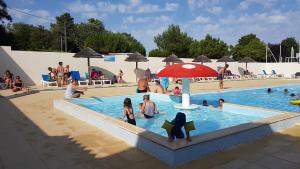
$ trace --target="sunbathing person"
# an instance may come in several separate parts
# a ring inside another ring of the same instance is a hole
[[[59,66],[57,68],[57,78],[58,86],[60,86],[64,84],[64,71],[63,62],[59,62]]]
[[[157,108],[155,103],[154,102],[150,100],[150,95],[144,95],[143,97],[143,101],[144,101],[142,106],[141,108],[141,112],[140,112],[142,116],[144,116],[146,118],[153,118],[155,114],[158,114]]]
[[[175,138],[180,139],[184,138],[184,134],[182,130],[182,129],[186,123],[186,115],[184,113],[180,112],[179,111],[176,115],[175,119],[171,121],[173,122],[170,122],[174,125],[170,133],[168,133],[168,137],[170,142],[173,141],[174,141]],[[187,141],[191,141],[189,132],[186,132],[186,139]]]
[[[124,115],[123,120],[126,116],[127,120],[127,121],[129,124],[136,125],[136,123],[133,111],[131,100],[130,98],[125,98],[124,103],[124,108],[123,113],[124,111]]]
[[[84,95],[84,91],[88,90],[85,88],[83,88],[79,87],[78,81],[76,80],[72,80],[70,84],[67,87],[65,94],[65,99],[78,98],[82,95]]]
[[[6,86],[7,89],[11,89],[13,86],[13,74],[8,70],[6,70],[4,77],[4,79]]]
[[[94,80],[99,80],[100,78],[100,77],[97,71],[95,70],[97,69],[92,69],[91,75],[91,79]]]
[[[154,93],[159,93],[164,94],[165,93],[163,88],[162,85],[161,85],[159,80],[156,80],[155,82],[155,86]]]
[[[137,93],[145,93],[150,92],[150,89],[148,83],[150,80],[150,78],[146,78],[148,77],[141,79],[138,81],[138,86]]]
[[[28,92],[28,90],[24,85],[24,84],[20,78],[20,76],[16,76],[16,78],[14,82],[13,81],[13,86],[12,91],[15,92],[25,90],[23,91]]]
[[[70,70],[69,65],[66,65],[66,67],[64,67],[64,81],[65,79],[64,84],[67,84],[67,82],[70,77]]]
[[[49,81],[56,81],[57,80],[57,76],[56,69],[49,67],[48,66],[48,71],[49,71],[48,75],[49,77]]]

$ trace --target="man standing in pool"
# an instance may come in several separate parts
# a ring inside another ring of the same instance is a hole
[[[224,75],[226,71],[226,69],[230,66],[227,64],[224,65],[226,66],[219,69],[217,78],[219,81],[219,85],[220,89],[224,89],[224,82],[223,84]]]

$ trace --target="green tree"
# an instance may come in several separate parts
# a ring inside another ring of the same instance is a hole
[[[148,55],[150,57],[166,57],[170,55],[170,53],[165,50],[159,49],[154,49],[150,51]]]
[[[5,0],[0,0],[0,21],[3,23],[4,20],[12,21],[12,19],[10,15],[8,14],[7,10],[7,6],[5,2],[3,1]]]
[[[13,35],[13,43],[12,48],[16,50],[29,50],[31,47],[30,36],[35,26],[23,23],[14,23],[12,26],[11,31]]]
[[[291,55],[291,50],[292,46],[294,49],[294,53],[298,53],[299,51],[299,44],[294,37],[289,37],[281,41],[281,45],[287,48],[288,52],[288,56],[286,57],[290,57]]]
[[[239,39],[238,44],[234,47],[233,52],[233,56],[235,60],[239,60],[244,57],[252,57],[254,60],[259,61],[265,61],[265,44],[258,38],[254,34],[250,34],[244,36]]]
[[[218,59],[224,56],[224,55],[228,55],[229,53],[227,44],[218,38],[214,38],[210,35],[208,33],[205,38],[199,41],[195,41],[191,44],[190,48],[190,52],[191,56],[195,57],[202,54],[207,56],[212,59]]]
[[[74,19],[69,13],[65,13],[61,15],[56,17],[56,23],[50,25],[51,27],[51,31],[53,39],[52,40],[52,49],[57,51],[61,50],[61,37],[63,41],[63,50],[65,50],[64,41],[64,35],[65,29],[66,27],[67,37],[67,48],[69,52],[76,52],[80,49],[77,48],[79,47],[75,45],[76,43],[76,37],[75,28]]]
[[[3,45],[11,45],[12,43],[12,35],[11,33],[7,31],[6,26],[2,23],[5,21],[3,20],[12,21],[12,19],[10,15],[9,15],[7,11],[7,7],[6,3],[2,0],[0,0],[0,46]]]
[[[179,26],[177,25],[169,25],[168,29],[161,34],[158,35],[154,37],[154,41],[159,49],[164,50],[170,53],[173,53],[180,57],[184,58],[189,57],[189,48],[192,42],[193,41],[191,37],[189,37],[186,33],[182,32],[181,31]]]
[[[104,32],[98,33],[88,37],[85,41],[85,45],[86,47],[90,47],[97,51],[97,52],[104,53],[109,53],[113,52],[117,53],[132,52],[140,52],[141,54],[145,54],[145,50],[144,46],[130,35],[129,34],[119,33],[115,33],[106,31]]]
[[[76,43],[79,48],[83,48],[84,46],[84,42],[86,39],[88,37],[101,32],[105,31],[105,27],[102,21],[92,18],[90,20],[89,18],[87,23],[82,23],[74,25],[76,26]]]
[[[30,36],[30,49],[33,50],[49,50],[51,47],[51,43],[48,43],[52,41],[51,32],[43,27],[44,26],[39,25],[39,26],[33,28],[33,29]]]

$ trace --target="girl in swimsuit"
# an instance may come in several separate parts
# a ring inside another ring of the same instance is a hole
[[[4,80],[5,80],[6,88],[11,89],[13,86],[13,75],[8,69],[5,73]]]
[[[127,120],[127,122],[133,125],[136,125],[135,117],[134,117],[132,105],[131,100],[130,98],[125,98],[124,103],[124,116],[123,120],[126,116]]]

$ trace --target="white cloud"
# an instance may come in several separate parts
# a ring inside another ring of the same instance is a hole
[[[81,1],[77,1],[74,3],[72,3],[68,5],[69,10],[73,12],[84,12],[82,13],[89,12],[95,12],[96,10],[96,8],[92,5],[85,3],[87,4],[82,3]]]
[[[256,4],[261,5],[265,7],[269,7],[268,8],[273,6],[277,1],[278,0],[245,0],[240,3],[238,8],[241,10],[246,10],[252,5]]]
[[[178,3],[166,3],[166,5],[165,9],[168,11],[176,11],[178,9],[179,5]]]
[[[188,4],[190,8],[190,9],[194,10],[194,9],[207,7],[219,4],[220,0],[188,0]]]
[[[201,39],[208,33],[223,40],[229,44],[236,44],[239,38],[246,34],[253,33],[255,34],[265,42],[274,43],[279,43],[283,39],[290,36],[293,36],[299,39],[300,38],[298,32],[300,32],[300,20],[296,18],[300,15],[300,11],[287,11],[283,12],[277,11],[272,11],[270,12],[265,12],[250,14],[252,15],[246,14],[242,15],[234,14],[222,17],[215,21],[213,21],[217,23],[198,24],[200,25],[191,26],[187,24],[186,31],[190,32],[193,37]]]
[[[149,23],[153,24],[160,23],[169,23],[171,22],[171,18],[167,16],[163,15],[155,17],[139,17],[129,16],[123,19],[123,23],[125,24],[142,23]]]
[[[30,5],[34,4],[34,0],[22,0],[20,1],[24,4],[30,4]]]
[[[210,18],[209,17],[197,16],[192,22],[194,23],[205,24],[210,22]]]
[[[145,3],[141,0],[128,0],[127,3],[114,3],[106,1],[101,1],[99,2],[95,5],[91,5],[87,3],[83,3],[79,0],[77,0],[77,1],[73,3],[68,5],[67,7],[71,12],[80,13],[88,12],[95,13],[95,12],[100,13],[152,13],[159,12],[174,11],[178,9],[179,4],[177,3],[166,3],[164,7],[162,7],[156,4],[149,3]]]
[[[213,6],[215,7],[209,8],[207,10],[208,12],[213,14],[217,14],[221,12],[222,12],[223,8],[222,10],[222,7],[218,6]]]
[[[14,22],[24,22],[29,24],[38,25],[43,25],[47,27],[49,26],[49,23],[52,19],[54,22],[54,18],[49,11],[45,10],[39,10],[21,9],[15,8],[15,10],[9,9],[8,8],[8,12],[12,17]],[[31,14],[37,16],[37,17],[32,16],[28,15]],[[22,11],[22,12],[18,12],[18,11]],[[25,13],[22,13],[23,11]],[[29,14],[26,14],[27,13]],[[39,17],[41,18],[38,18]]]

